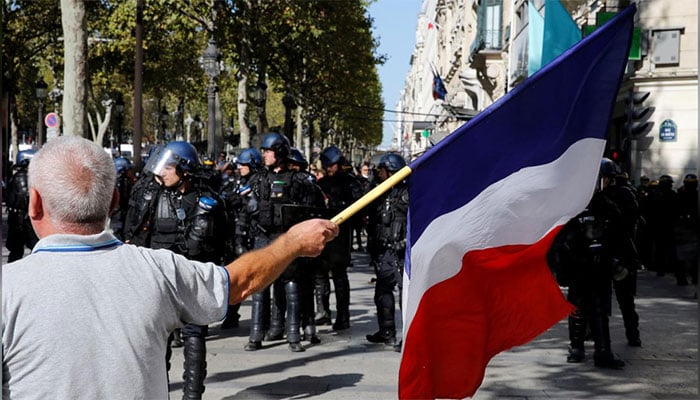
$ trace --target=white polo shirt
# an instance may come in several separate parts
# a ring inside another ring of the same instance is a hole
[[[2,267],[2,286],[3,398],[58,399],[166,399],[168,395],[165,355],[168,335],[175,329],[189,323],[204,325],[221,320],[225,315],[228,302],[229,279],[226,269],[214,264],[191,261],[167,250],[154,250],[121,243],[110,233],[106,231],[96,235],[52,235],[39,241],[31,255]]]

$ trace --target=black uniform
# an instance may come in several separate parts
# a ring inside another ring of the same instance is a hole
[[[652,192],[651,199],[651,209],[649,217],[650,230],[652,237],[653,252],[652,265],[658,276],[664,276],[666,272],[672,272],[678,275],[678,266],[676,250],[676,229],[678,222],[680,212],[677,193],[672,189],[673,181],[669,178],[665,179],[660,179],[657,188]]]
[[[126,218],[129,208],[129,202],[134,184],[129,170],[118,172],[116,179],[116,188],[119,194],[119,199],[118,208],[114,210],[111,216],[110,225],[116,237],[121,240],[125,240],[124,229]]]
[[[176,188],[168,188],[158,185],[151,174],[150,181],[142,181],[134,189],[131,203],[135,205],[130,211],[126,219],[135,225],[126,226],[127,237],[132,243],[155,249],[167,249],[194,260],[221,264],[223,260],[223,231],[225,219],[224,206],[217,194],[207,186],[195,179],[189,189],[183,192]],[[185,398],[200,398],[204,388],[203,382],[206,375],[206,351],[205,338],[208,332],[208,326],[188,324],[182,328],[180,334],[184,347],[185,362],[184,366]],[[169,343],[180,344],[177,330],[169,339]],[[170,366],[171,345],[166,355],[168,370]]]
[[[38,240],[28,216],[29,192],[27,178],[27,165],[18,167],[10,179],[6,191],[6,203],[8,214],[8,231],[7,235],[6,246],[9,251],[8,262],[11,262],[23,258],[25,246],[31,250]]]
[[[409,202],[408,189],[405,181],[396,185],[376,203],[376,209],[378,226],[376,228],[377,238],[380,245],[379,260],[374,266],[376,277],[374,300],[377,312],[379,331],[366,337],[368,341],[375,343],[395,344],[396,327],[395,318],[395,300],[393,292],[395,287],[399,286],[399,293],[401,292],[406,243],[407,217]]]
[[[250,214],[242,211],[247,207],[251,197],[251,190],[249,182],[254,173],[252,172],[245,176],[232,176],[224,180],[221,190],[220,195],[225,204],[227,216],[226,241],[224,253],[224,264],[228,264],[246,252],[253,248],[254,242],[254,236],[251,229]],[[237,327],[239,323],[240,316],[238,312],[240,308],[240,303],[229,305],[226,317],[222,323],[221,328],[226,329]]]
[[[688,174],[684,180],[684,185],[677,190],[680,212],[677,230],[679,265],[677,279],[678,285],[687,285],[687,275],[690,275],[692,284],[698,284],[698,240],[700,236],[700,219],[698,213],[698,182],[697,177],[693,174]]]
[[[333,325],[333,330],[340,330],[349,328],[349,319],[350,287],[346,268],[350,265],[351,233],[351,228],[341,224],[341,231],[338,237],[334,239],[335,245],[326,247],[320,256],[321,262],[320,267],[314,277],[314,282],[316,293],[316,324],[328,324],[330,320],[330,311],[329,306],[330,288],[329,273],[332,277],[334,286],[336,302],[336,319]],[[327,208],[340,212],[362,196],[362,190],[357,179],[340,169],[333,176],[327,175],[317,182],[327,197]]]
[[[618,271],[622,258],[623,246],[620,241],[622,224],[620,210],[610,198],[602,192],[596,192],[586,209],[567,223],[556,237],[548,256],[551,264],[556,265],[558,283],[569,287],[567,298],[577,309],[569,316],[570,353],[566,361],[581,362],[584,358],[584,342],[588,322],[595,344],[594,360],[596,366],[611,368],[621,368],[625,363],[614,358],[611,348],[609,325],[609,317],[611,306],[612,282],[614,271]]]
[[[287,228],[283,222],[283,205],[318,205],[317,191],[305,174],[283,168],[277,171],[269,170],[255,174],[249,183],[252,190],[252,197],[244,211],[250,214],[255,240],[254,248],[262,248],[276,238]],[[292,351],[302,351],[300,330],[301,326],[301,301],[298,264],[293,261],[274,283],[274,305],[270,305],[269,287],[254,294],[251,313],[252,325],[248,343],[244,349],[250,351],[260,349],[262,340],[277,340],[282,338],[285,330],[284,316],[286,312],[286,335]]]
[[[613,279],[613,286],[618,304],[623,318],[628,345],[636,347],[641,346],[639,327],[639,317],[636,311],[634,299],[636,295],[637,281],[637,273],[640,263],[635,244],[633,239],[639,217],[639,208],[636,191],[630,186],[621,181],[617,181],[616,185],[609,185],[603,191],[618,207],[620,211],[620,221],[622,225],[619,230],[622,236],[619,241],[621,248],[620,254],[626,275],[620,279]]]

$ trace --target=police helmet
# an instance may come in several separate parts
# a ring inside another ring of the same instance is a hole
[[[120,156],[113,159],[117,175],[119,175],[131,169],[132,165],[130,161],[126,158],[122,156]]]
[[[396,153],[388,153],[383,155],[380,160],[378,164],[377,168],[383,168],[387,169],[387,171],[391,172],[395,172],[406,166],[406,162],[403,157]]]
[[[320,153],[320,158],[323,168],[326,168],[334,164],[339,164],[343,159],[342,153],[338,147],[334,146],[329,146]]]
[[[296,148],[291,148],[290,150],[290,154],[287,159],[291,162],[298,164],[301,168],[301,169],[306,170],[308,167],[308,163],[301,152],[301,151]]]
[[[600,166],[599,175],[602,177],[614,177],[619,174],[619,169],[617,165],[613,161],[608,158],[602,158]]]
[[[237,164],[247,165],[254,169],[259,168],[262,164],[262,159],[261,155],[257,149],[251,147],[247,149],[242,150],[241,152],[235,160]]]
[[[689,184],[696,183],[698,182],[698,178],[696,174],[689,173],[691,174],[686,174],[683,180],[684,185],[685,184]]]
[[[28,149],[30,150],[24,150],[20,151],[17,153],[16,162],[16,166],[21,167],[27,166],[35,154],[35,150]]]
[[[144,169],[146,171],[160,176],[165,166],[170,165],[175,165],[179,171],[194,172],[200,165],[199,159],[196,150],[192,144],[182,141],[174,141],[167,144],[165,147],[157,149],[149,158],[148,163]]]
[[[671,176],[669,175],[664,174],[659,177],[659,181],[662,182],[666,182],[673,183],[673,180]]]
[[[287,137],[279,133],[273,132],[265,135],[262,140],[261,149],[264,150],[269,149],[274,151],[277,162],[285,159],[288,157],[290,149],[290,143]]]

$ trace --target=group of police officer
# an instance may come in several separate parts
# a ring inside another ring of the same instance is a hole
[[[153,148],[138,178],[128,159],[121,157],[114,158],[120,202],[110,221],[115,234],[125,242],[158,249],[167,249],[192,259],[225,265],[249,250],[265,246],[293,224],[312,217],[330,218],[407,164],[398,153],[385,153],[374,171],[374,178],[356,177],[341,151],[333,145],[321,151],[320,160],[325,173],[318,181],[308,170],[309,164],[281,133],[264,134],[260,153],[256,148],[243,149],[236,159],[237,171],[222,174],[199,160],[196,149],[189,143],[178,141]],[[635,247],[656,248],[656,267],[676,261],[666,243],[672,232],[658,228],[674,218],[646,216],[655,225],[652,230],[665,232],[652,247],[644,244],[644,204],[648,197],[664,204],[663,211],[681,210],[679,219],[697,243],[697,177],[689,173],[677,196],[668,193],[671,180],[664,175],[654,191],[643,185],[634,189],[611,160],[602,159],[599,184],[587,208],[562,227],[547,256],[560,285],[568,287],[567,298],[577,308],[569,317],[569,362],[582,362],[585,358],[584,342],[589,335],[594,339],[594,365],[605,368],[622,368],[625,364],[613,355],[608,324],[613,288],[622,313],[628,345],[642,346],[634,302],[637,270],[650,262]],[[341,225],[341,233],[316,259],[296,259],[270,287],[252,295],[251,326],[246,351],[261,350],[263,340],[286,340],[291,352],[305,351],[301,342],[320,343],[315,326],[330,324],[335,332],[350,328],[350,287],[346,270],[350,264],[351,224]],[[353,224],[366,227],[367,247],[376,276],[374,300],[377,311],[378,331],[365,337],[369,342],[390,345],[399,351],[401,344],[396,337],[394,288],[401,286],[406,242],[408,190],[405,180],[392,187],[356,216]],[[5,196],[8,212],[8,261],[19,259],[37,241],[27,215],[28,193],[26,171],[34,151],[20,151]],[[184,399],[200,399],[204,389],[207,326],[187,325],[170,335],[167,358],[171,357],[171,347],[184,346]],[[240,304],[231,304],[220,328],[227,329],[238,326]],[[335,294],[335,321],[330,308],[331,280]],[[697,283],[697,271],[690,270],[693,283]]]
[[[260,151],[254,148],[244,149],[236,159],[237,172],[223,174],[205,163],[200,163],[196,149],[189,143],[177,141],[152,149],[138,179],[127,159],[120,157],[114,159],[118,174],[117,188],[123,200],[112,216],[112,229],[124,242],[158,249],[163,248],[196,260],[225,264],[251,249],[263,247],[296,222],[315,217],[330,218],[362,196],[365,192],[349,167],[348,161],[335,145],[321,151],[320,160],[326,175],[318,181],[308,170],[309,165],[299,150],[292,147],[284,134],[269,133],[263,136]],[[296,259],[273,284],[252,296],[250,335],[244,350],[255,351],[263,348],[261,342],[286,339],[291,352],[303,352],[302,340],[314,344],[321,343],[316,330],[316,325],[332,325],[332,330],[339,331],[350,328],[350,287],[347,272],[350,261],[351,241],[350,226],[341,226],[341,234],[316,258]],[[374,227],[370,228],[377,280],[375,299],[379,331],[366,339],[373,343],[396,344],[395,334],[393,287],[401,283],[408,199],[406,187],[403,182],[369,206],[365,216]],[[206,374],[206,338],[208,327],[188,324],[170,336],[167,357],[169,370],[172,347],[184,346],[184,399],[198,399],[202,396]],[[405,165],[404,159],[392,152],[382,158],[377,168],[379,179],[386,178]],[[240,304],[231,304],[220,328],[229,329],[238,326]],[[335,321],[330,308],[331,281],[335,295]]]
[[[697,204],[697,177],[693,174],[686,175],[680,196],[673,191],[671,177],[664,175],[655,187],[644,185],[634,189],[627,177],[612,160],[602,158],[598,186],[586,209],[567,223],[555,238],[548,254],[548,260],[560,285],[568,287],[567,298],[577,309],[569,316],[569,347],[568,362],[577,363],[585,361],[585,340],[590,337],[594,342],[594,366],[617,369],[624,367],[624,362],[616,358],[612,352],[608,318],[611,312],[613,290],[622,315],[628,346],[640,347],[639,318],[635,306],[637,271],[650,266],[661,276],[666,269],[675,271],[679,286],[685,284],[686,274],[690,273],[693,283],[697,284],[697,248],[699,228]],[[676,258],[676,232],[686,232],[688,242],[693,246],[692,267],[685,271]]]

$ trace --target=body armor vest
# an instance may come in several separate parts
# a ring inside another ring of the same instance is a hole
[[[263,175],[258,188],[258,207],[259,211],[258,220],[259,225],[266,231],[270,233],[277,233],[281,231],[282,225],[282,220],[281,207],[285,204],[297,204],[294,200],[293,185],[293,171],[286,170],[279,173],[269,172]]]

